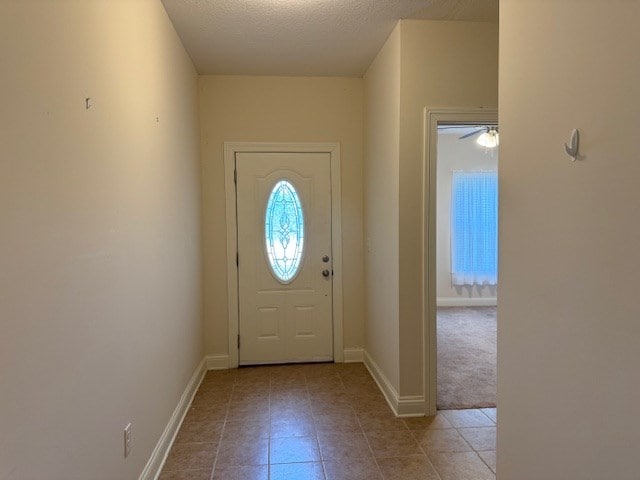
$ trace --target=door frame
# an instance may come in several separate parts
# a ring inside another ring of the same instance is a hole
[[[437,128],[439,124],[480,124],[493,123],[498,124],[498,108],[439,108],[427,107],[424,111],[424,130],[423,193],[423,210],[426,214],[423,218],[423,293],[422,309],[423,329],[423,348],[425,415],[435,415],[437,410],[437,319],[436,276],[437,272],[436,257],[437,171],[437,153],[438,133]]]
[[[239,360],[238,338],[239,330],[239,309],[238,268],[236,263],[237,245],[237,214],[236,191],[234,177],[236,153],[328,153],[330,157],[331,205],[331,242],[333,262],[332,297],[332,314],[333,358],[336,363],[344,361],[343,344],[343,304],[342,257],[341,197],[340,143],[287,143],[243,142],[224,142],[225,190],[226,213],[227,251],[228,330],[229,368],[238,368]]]

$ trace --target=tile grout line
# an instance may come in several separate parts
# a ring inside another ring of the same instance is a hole
[[[371,453],[374,461],[379,473],[381,479],[384,480],[384,475],[373,450],[367,435],[363,427],[359,416],[352,407],[351,407],[356,417],[356,419],[361,430],[362,435],[363,435]]]
[[[307,375],[305,373],[305,389],[310,408],[313,421],[316,442],[318,446],[318,450],[320,457],[320,463],[324,479],[327,480],[327,475],[326,471],[324,455],[320,446],[319,435],[319,431],[316,424],[316,420],[315,415],[311,406],[311,393],[309,392]]]
[[[218,445],[216,450],[216,454],[212,469],[210,476],[210,480],[213,480],[213,478],[217,464],[220,450],[222,443],[222,439],[227,426],[227,420],[229,412],[231,401],[232,396],[233,398],[233,391],[235,388],[235,377],[234,379],[234,383],[232,387],[229,399],[227,403],[227,406],[223,423],[223,427],[218,441]]]
[[[484,426],[466,427],[462,426],[458,427],[454,426],[452,422],[450,422],[453,428],[456,432],[469,446],[476,455],[480,460],[489,470],[493,474],[494,478],[496,474],[491,467],[487,464],[479,453],[467,439],[460,430],[464,428],[491,428],[491,426]],[[478,408],[476,409],[463,409],[466,410],[475,410],[481,413],[485,417],[489,419],[492,423],[494,428],[497,427],[497,422],[496,422],[484,412]],[[447,416],[444,417],[448,420]]]
[[[419,447],[425,456],[426,459],[428,463],[436,474],[439,480],[442,480],[440,473],[432,462],[426,450],[420,443],[421,442],[417,442]],[[413,431],[411,429],[410,431],[412,436],[415,440],[415,435]],[[405,424],[406,426],[406,421]]]
[[[270,372],[269,384],[268,409],[268,422],[269,420],[268,429],[267,457],[267,480],[270,480],[271,476],[271,419],[272,421],[271,414],[271,405],[272,401],[271,397],[272,387],[272,377]]]

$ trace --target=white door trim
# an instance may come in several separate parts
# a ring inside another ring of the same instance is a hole
[[[228,321],[229,345],[229,368],[238,367],[239,361],[237,343],[239,323],[238,298],[238,271],[236,263],[237,245],[237,218],[234,175],[236,153],[267,153],[271,152],[296,153],[326,153],[330,154],[331,174],[332,232],[333,278],[332,306],[333,328],[333,350],[334,362],[344,362],[343,343],[343,312],[341,202],[340,143],[267,143],[245,142],[224,142],[227,249]]]
[[[425,402],[425,415],[436,415],[437,383],[437,351],[436,322],[437,301],[436,292],[436,212],[437,184],[436,178],[437,154],[437,124],[473,124],[498,123],[498,112],[496,108],[440,108],[426,107],[424,113],[425,117],[424,126],[424,161],[423,170],[424,174],[422,190],[424,216],[427,220],[423,222],[423,267],[424,283],[422,307],[423,335],[423,353],[424,377],[423,386]]]

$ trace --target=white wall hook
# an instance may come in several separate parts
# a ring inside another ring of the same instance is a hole
[[[579,133],[578,129],[573,129],[570,140],[570,145],[565,143],[565,150],[568,155],[572,157],[572,161],[575,161],[577,159],[579,148]]]

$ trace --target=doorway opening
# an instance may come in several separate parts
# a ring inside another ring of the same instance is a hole
[[[450,175],[453,176],[453,170],[463,168],[440,166],[438,156],[439,150],[445,146],[439,142],[439,127],[454,127],[447,130],[461,130],[460,134],[451,133],[455,145],[459,146],[465,142],[476,144],[479,136],[486,133],[497,140],[498,113],[496,108],[430,108],[425,108],[424,191],[423,201],[424,205],[423,239],[424,243],[423,270],[425,275],[423,295],[424,343],[424,378],[425,414],[431,416],[436,415],[438,408],[453,408],[453,405],[438,405],[438,390],[447,387],[438,383],[438,374],[440,357],[438,339],[438,296],[442,307],[447,294],[438,288],[438,260],[442,255],[437,226],[438,218],[444,215],[438,212],[439,202],[451,206],[450,191],[448,200],[438,200],[438,175],[441,170],[451,170]],[[477,419],[485,420],[495,425],[496,408],[489,407],[487,411],[467,409],[461,410],[447,410],[443,413],[457,412],[466,417],[479,415]],[[492,154],[488,146],[478,146],[480,153],[497,159],[497,147]],[[453,277],[449,276],[449,288],[456,292],[457,297],[465,297],[457,293],[453,285]],[[476,373],[486,372],[486,365],[476,365]],[[469,298],[469,286],[457,285],[461,293],[466,291]],[[455,282],[467,280],[463,274]],[[482,170],[482,165],[472,170]],[[477,308],[494,305],[478,305]],[[459,405],[456,407],[469,406],[473,405]],[[487,415],[495,417],[491,420]],[[497,287],[495,291],[497,300]]]
[[[497,176],[499,132],[496,123],[472,123],[464,124],[442,122],[437,127],[436,186],[436,272],[437,408],[441,410],[464,409],[492,409],[496,407],[496,333],[498,221],[498,180]],[[495,410],[486,412],[495,416]]]

